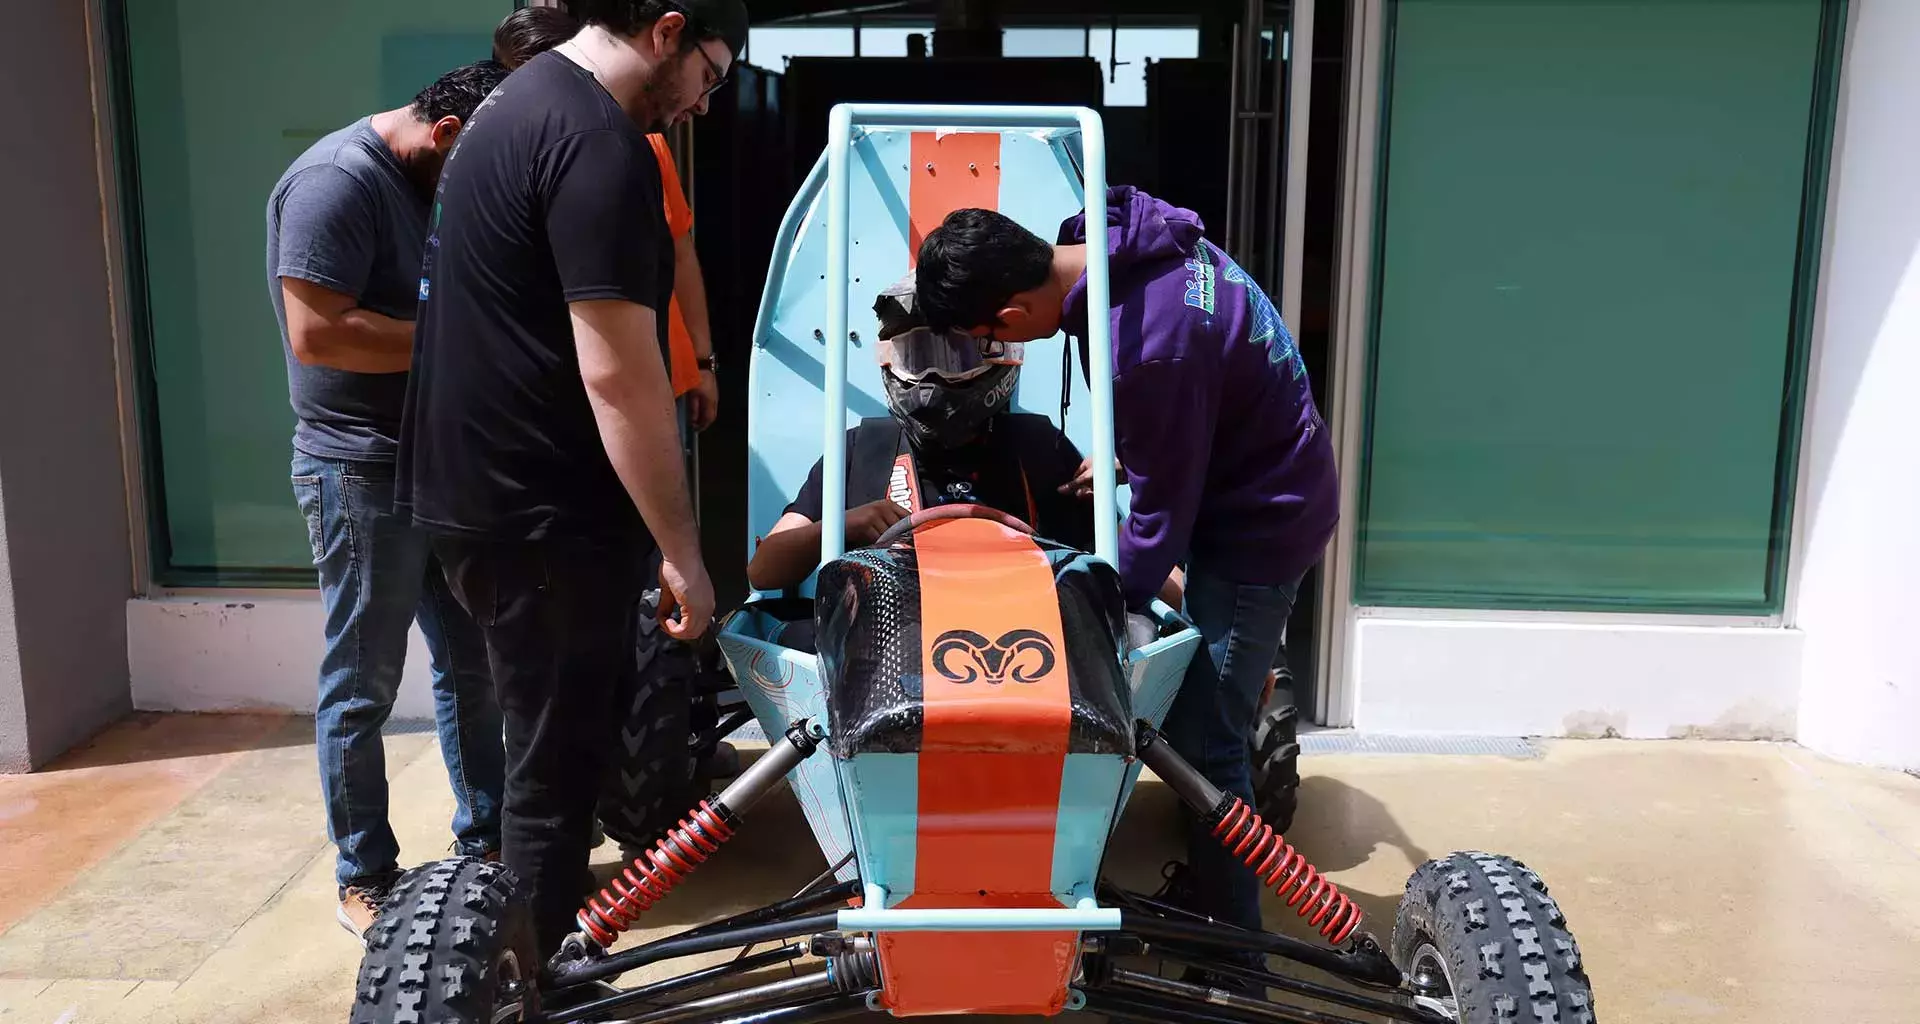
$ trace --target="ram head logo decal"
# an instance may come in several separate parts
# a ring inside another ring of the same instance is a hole
[[[981,681],[997,686],[1008,681],[1031,685],[1048,675],[1057,663],[1053,642],[1044,634],[1034,629],[1014,629],[993,640],[971,630],[957,629],[939,635],[932,648],[932,666],[944,678],[959,685]]]

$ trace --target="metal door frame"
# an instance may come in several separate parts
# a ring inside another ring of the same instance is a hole
[[[1353,574],[1357,545],[1357,506],[1363,448],[1375,217],[1383,83],[1386,0],[1349,0],[1346,30],[1347,73],[1340,180],[1341,223],[1336,241],[1328,419],[1333,438],[1340,481],[1340,502],[1343,514],[1323,562],[1320,584],[1314,720],[1329,727],[1351,726],[1355,707]]]

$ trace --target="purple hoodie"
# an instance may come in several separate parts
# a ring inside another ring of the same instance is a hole
[[[1120,571],[1129,608],[1148,603],[1174,565],[1189,558],[1207,572],[1244,585],[1292,584],[1320,559],[1339,516],[1336,466],[1326,426],[1315,408],[1301,355],[1269,297],[1223,252],[1206,240],[1198,215],[1121,185],[1108,190],[1112,341],[1117,449],[1132,489],[1131,512],[1120,533]],[[1084,276],[1064,300],[1063,328],[1084,343],[1088,313]],[[1063,223],[1058,244],[1086,242],[1083,214]]]

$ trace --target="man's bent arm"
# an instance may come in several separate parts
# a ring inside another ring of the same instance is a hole
[[[582,378],[610,461],[668,562],[687,567],[701,565],[699,540],[686,481],[671,390],[658,342],[656,312],[628,300],[576,300],[569,307]]]
[[[410,370],[414,324],[359,307],[357,298],[296,277],[280,277],[290,348],[300,364],[368,374],[402,373]]]

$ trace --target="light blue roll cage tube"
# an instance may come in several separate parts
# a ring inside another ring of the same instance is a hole
[[[1103,127],[1097,114],[1085,107],[841,104],[832,108],[827,148],[827,323],[825,344],[822,509],[845,508],[846,470],[845,452],[850,224],[849,158],[856,128],[973,129],[1005,130],[1075,128],[1080,132],[1087,226],[1088,363],[1092,433],[1091,448],[1095,510],[1095,555],[1118,566],[1109,304],[1107,190]],[[821,516],[821,564],[845,553],[844,516]]]
[[[832,109],[827,146],[827,320],[825,344],[822,509],[844,509],[846,500],[845,454],[850,224],[849,158],[856,129],[873,128],[1016,130],[1062,128],[1080,132],[1087,230],[1088,365],[1092,432],[1090,447],[1094,489],[1096,556],[1118,566],[1117,504],[1114,449],[1104,134],[1098,114],[1084,107],[840,104]],[[840,911],[839,926],[849,931],[1003,931],[1112,930],[1119,927],[1119,910],[1097,907],[1091,899],[1063,909],[884,909],[884,894],[868,893],[867,907]],[[845,553],[844,516],[821,516],[821,564]]]

